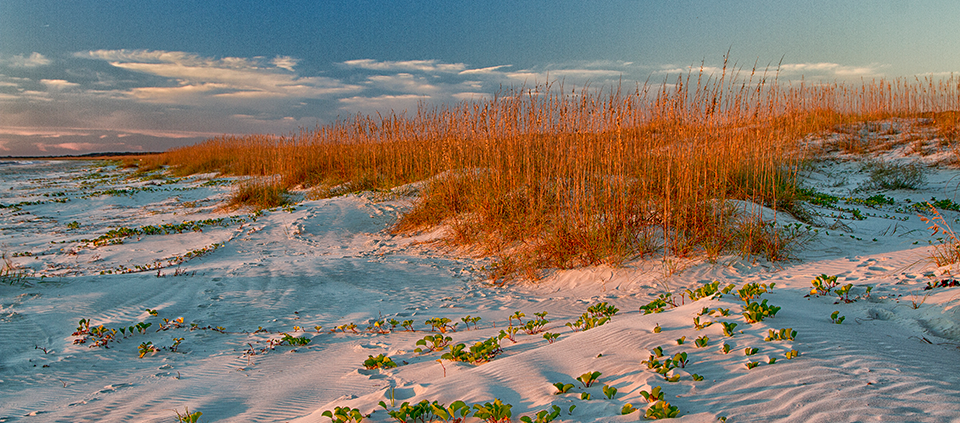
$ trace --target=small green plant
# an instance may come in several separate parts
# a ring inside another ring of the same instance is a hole
[[[198,411],[199,412],[190,413],[189,408],[185,407],[183,415],[178,410],[174,410],[176,414],[178,423],[194,423],[198,422],[203,413]]]
[[[477,329],[477,324],[481,319],[481,317],[473,317],[469,315],[468,315],[460,319],[465,324],[464,328],[465,327],[468,331],[470,326],[472,323],[475,330]]]
[[[813,289],[811,290],[809,295],[819,296],[828,295],[838,284],[837,280],[839,276],[829,276],[825,274],[821,274],[812,280]]]
[[[440,331],[438,332],[445,333],[448,331],[455,331],[456,324],[450,325],[451,320],[448,318],[433,318],[425,321],[425,325],[431,326],[431,332]]]
[[[542,410],[536,413],[534,418],[532,418],[525,416],[520,417],[520,420],[525,423],[550,423],[560,415],[561,409],[557,405],[552,405],[552,411]]]
[[[613,400],[618,391],[617,388],[608,385],[604,385],[602,389],[603,394],[609,399]]]
[[[413,326],[414,321],[412,320],[404,320],[401,324],[401,326],[405,328],[406,331],[410,332],[414,331]]]
[[[304,346],[310,343],[311,339],[304,337],[293,337],[292,335],[285,333],[281,333],[282,337],[280,340],[280,344],[286,343],[291,346]]]
[[[746,356],[750,356],[755,354],[758,352],[758,348],[748,347],[744,349],[744,353]]]
[[[69,223],[68,222],[67,227],[70,229],[79,229],[81,225],[78,221],[73,221]]]
[[[458,423],[462,423],[470,413],[470,407],[463,401],[458,400],[453,402],[449,407],[434,401],[431,405],[434,414],[440,419],[445,422]]]
[[[558,382],[553,384],[557,389],[558,391],[553,394],[558,395],[564,394],[566,393],[575,386],[572,384],[565,384],[561,382]]]
[[[841,301],[845,303],[849,303],[855,301],[850,298],[850,292],[854,284],[847,284],[837,289],[836,288],[835,293],[838,297],[838,301]]]
[[[333,331],[340,331],[345,334],[347,330],[349,330],[356,334],[359,333],[356,329],[357,327],[355,323],[348,323],[350,324],[337,325]]]
[[[734,336],[735,332],[734,331],[738,324],[733,322],[721,322],[723,333],[726,336],[730,337]]]
[[[346,407],[341,407],[337,406],[333,411],[327,410],[321,413],[321,415],[330,418],[333,423],[358,423],[362,422],[364,418],[369,417],[369,415],[364,416],[358,409]]]
[[[695,346],[698,348],[703,348],[707,346],[710,339],[706,336],[699,336],[695,341]]]
[[[441,351],[446,348],[452,340],[452,338],[448,336],[444,336],[443,334],[437,334],[433,335],[427,335],[423,338],[417,341],[416,344],[425,348],[415,348],[415,352],[422,354],[425,354],[429,352],[434,352]]]
[[[592,372],[587,372],[576,378],[585,388],[589,388],[592,384],[596,382],[602,373],[598,371]]]
[[[678,373],[672,376],[669,376],[665,374],[663,374],[664,379],[666,382],[675,383],[679,381],[681,377]]]
[[[640,395],[644,397],[645,400],[649,403],[654,403],[658,401],[663,400],[664,394],[661,390],[661,386],[655,386],[649,391],[644,390],[640,391]]]
[[[654,356],[658,357],[658,358],[663,356],[664,355],[663,350],[661,346],[657,346],[651,350]]]
[[[768,284],[758,283],[750,283],[743,286],[741,289],[737,290],[737,294],[743,302],[748,303],[755,298],[759,298],[762,294],[774,289],[775,283]]]
[[[495,336],[484,341],[478,342],[467,350],[465,344],[457,344],[451,347],[449,352],[442,355],[442,359],[465,362],[477,365],[485,363],[493,359],[502,352],[499,342],[500,338]]]
[[[553,343],[559,338],[560,334],[556,333],[545,332],[544,334],[543,332],[543,338],[547,340],[549,344]]]
[[[383,354],[380,354],[376,357],[369,355],[367,360],[364,361],[363,365],[366,369],[370,370],[375,369],[386,369],[393,368],[398,366],[392,359],[388,357]]]
[[[747,301],[747,305],[744,307],[744,311],[742,314],[748,323],[757,323],[763,320],[767,317],[775,317],[776,313],[782,308],[776,306],[768,305],[766,299],[759,303]]]
[[[420,402],[412,405],[408,402],[404,402],[397,410],[389,410],[384,402],[380,401],[379,405],[385,409],[390,417],[395,419],[399,422],[422,422],[433,421],[435,416],[434,410],[430,402],[425,399]]]
[[[663,311],[669,306],[675,307],[676,305],[673,301],[671,293],[663,293],[656,299],[647,304],[640,307],[638,310],[644,314],[659,313]]]
[[[790,328],[783,328],[779,330],[768,329],[768,335],[765,339],[766,342],[775,341],[794,340],[796,335],[797,335],[797,331]]]
[[[690,375],[694,381],[701,381],[705,378],[704,377],[698,374],[695,373]]]
[[[654,333],[661,333],[662,329],[660,325],[657,323],[653,330]]]
[[[716,310],[720,315],[725,317],[728,316],[729,316],[730,310],[729,308],[725,309],[721,308],[717,308]]]
[[[685,341],[686,336],[682,336],[676,340],[677,344],[678,345],[682,345]]]
[[[508,339],[514,343],[516,343],[516,335],[519,330],[520,329],[516,327],[510,326],[500,331],[498,337],[500,339],[504,339],[504,338]]]
[[[777,359],[774,357],[769,357],[768,360],[768,364],[775,364]]]
[[[511,409],[513,405],[509,404],[505,404],[499,399],[495,399],[493,403],[478,404],[474,404],[473,407],[475,410],[473,416],[478,418],[488,423],[502,423],[509,422],[512,415]]]
[[[569,322],[564,324],[575,331],[585,331],[595,327],[601,326],[609,321],[611,317],[598,317],[591,315],[588,313],[583,313],[579,319],[575,322]]]
[[[655,355],[650,355],[648,360],[641,361],[641,364],[645,365],[649,368],[647,369],[656,370],[662,367],[662,363],[653,356]]]
[[[748,370],[756,367],[760,364],[759,363],[758,361],[753,361],[745,363],[745,367],[746,366]]]
[[[390,332],[390,329],[387,328],[387,321],[383,320],[376,320],[366,328],[369,333],[380,334],[386,334]]]
[[[637,411],[639,410],[632,405],[633,404],[627,403],[622,406],[621,411],[621,415],[627,415]]]
[[[725,343],[721,345],[721,351],[724,355],[725,354],[729,353],[731,349],[731,345]]]
[[[672,361],[675,367],[685,368],[685,366],[689,363],[688,356],[687,352],[676,353],[673,357],[671,361]]]
[[[697,331],[701,330],[713,324],[713,322],[709,321],[701,323],[700,318],[699,316],[694,318],[694,326]]]
[[[660,400],[653,404],[646,410],[645,417],[648,419],[658,419],[675,418],[678,414],[678,407],[670,405],[668,402]]]
[[[539,313],[534,313],[537,319],[529,320],[521,327],[527,334],[532,335],[543,332],[545,325],[550,322],[544,318],[548,313],[546,311]]]
[[[845,316],[841,316],[839,315],[839,311],[834,311],[830,316],[831,322],[837,324],[842,324],[845,318]]]
[[[587,392],[582,392],[580,395],[580,399],[586,401],[591,399],[591,394]]]
[[[139,354],[139,358],[143,358],[147,354],[158,352],[161,350],[152,344],[149,340],[148,342],[144,342],[140,344],[138,348]]]
[[[700,299],[710,297],[714,299],[719,298],[721,295],[719,288],[720,281],[713,281],[715,282],[708,283],[692,291],[688,289],[685,291],[688,297],[693,301],[697,301]]]
[[[792,350],[785,353],[785,357],[788,359],[792,359],[797,357],[799,354],[800,353],[796,350]]]
[[[618,313],[619,309],[612,305],[610,305],[606,302],[602,302],[589,307],[588,306],[587,312],[596,318],[611,317]]]

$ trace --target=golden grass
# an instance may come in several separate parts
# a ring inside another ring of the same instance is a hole
[[[289,197],[290,193],[283,187],[269,181],[262,179],[254,179],[242,183],[228,202],[227,207],[235,207],[250,206],[257,210],[277,207],[286,205],[291,203]]]
[[[476,246],[499,259],[494,276],[522,275],[537,278],[540,270],[606,263],[614,266],[638,257],[733,253],[779,259],[788,253],[792,239],[779,229],[759,222],[757,216],[738,216],[725,200],[746,200],[786,212],[798,212],[797,171],[806,154],[800,141],[809,134],[833,129],[842,124],[960,109],[958,80],[881,80],[854,86],[837,83],[782,85],[758,73],[725,72],[715,77],[696,72],[658,86],[642,85],[627,92],[615,87],[603,90],[570,90],[561,85],[551,84],[499,93],[489,100],[437,106],[422,104],[413,115],[361,116],[287,136],[254,135],[242,137],[224,136],[164,153],[157,162],[173,166],[177,173],[220,172],[233,175],[276,176],[278,187],[330,187],[347,184],[351,189],[389,188],[404,183],[429,180],[416,207],[399,220],[394,229],[404,233],[447,223],[450,244]]]

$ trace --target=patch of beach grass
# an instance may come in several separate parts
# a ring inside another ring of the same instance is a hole
[[[800,141],[810,134],[820,134],[858,122],[862,130],[871,130],[865,123],[897,116],[917,116],[928,108],[960,108],[957,83],[930,86],[905,80],[875,81],[855,86],[839,84],[777,84],[772,72],[724,68],[720,74],[693,72],[662,84],[573,90],[556,83],[503,91],[485,100],[445,105],[422,104],[412,113],[356,117],[284,137],[264,135],[224,136],[165,152],[159,160],[179,174],[208,172],[259,177],[279,175],[269,186],[252,186],[238,190],[234,203],[270,207],[283,198],[282,189],[298,186],[307,188],[312,199],[427,180],[415,207],[399,219],[393,230],[403,233],[447,225],[447,242],[499,257],[496,274],[537,277],[542,269],[605,264],[616,265],[653,254],[681,257],[727,253],[763,256],[772,260],[785,258],[795,239],[751,216],[740,216],[715,205],[734,198],[802,217],[797,184],[799,170],[809,153]],[[897,167],[876,176],[886,186],[915,186],[919,183],[913,168]],[[858,130],[851,132],[850,152],[865,153],[871,149]]]
[[[241,207],[246,206],[251,207],[257,210],[278,207],[291,204],[290,193],[286,188],[274,181],[265,179],[253,179],[241,183],[228,201],[228,207]]]

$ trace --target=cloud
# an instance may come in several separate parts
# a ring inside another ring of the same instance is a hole
[[[89,151],[101,148],[107,148],[125,145],[123,144],[106,144],[84,143],[60,143],[51,145],[37,144],[38,148],[41,148],[41,151],[47,151],[47,148],[53,148],[74,151]]]
[[[791,75],[799,75],[815,77],[825,76],[844,77],[866,77],[883,76],[880,68],[885,67],[878,64],[872,64],[865,66],[853,66],[834,63],[820,62],[822,63],[808,63],[786,64],[781,65],[779,69],[782,74]]]
[[[466,69],[459,72],[460,75],[477,74],[489,74],[499,70],[500,69],[510,67],[513,65],[497,65],[499,66],[494,66],[476,69]]]
[[[133,134],[162,138],[171,138],[176,139],[206,137],[213,137],[222,135],[222,133],[195,131],[162,130],[140,129],[118,129],[72,128],[43,128],[45,129],[26,127],[0,126],[0,135],[43,138],[58,138],[72,136],[95,136],[100,137],[114,135],[119,138],[127,137]]]
[[[65,80],[55,79],[41,79],[40,82],[46,86],[47,86],[48,90],[54,90],[59,91],[71,89],[76,88],[80,86],[80,84],[70,82]]]
[[[52,61],[41,54],[33,51],[28,57],[21,54],[16,55],[5,58],[0,58],[0,64],[4,64],[11,67],[18,68],[35,68],[50,65]]]
[[[293,67],[294,67],[298,64],[298,60],[288,56],[278,56],[273,59],[269,62],[275,67],[293,72],[294,71]]]
[[[278,99],[318,98],[359,91],[362,87],[344,83],[336,79],[324,77],[299,77],[291,72],[298,61],[292,57],[278,56],[268,61],[253,59],[229,57],[216,59],[183,52],[140,50],[99,50],[74,54],[77,57],[107,61],[111,66],[133,72],[167,78],[170,86],[153,86],[133,88],[124,92],[131,97],[148,102],[200,105],[223,100]]]
[[[361,59],[342,62],[344,66],[369,70],[384,71],[415,71],[431,73],[459,73],[466,69],[466,65],[462,63],[442,63],[437,60],[421,60],[399,61],[378,61],[371,59]]]

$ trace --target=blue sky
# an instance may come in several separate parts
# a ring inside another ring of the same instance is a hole
[[[91,1],[0,0],[0,156],[76,154],[101,151],[159,151],[221,134],[266,133],[285,134],[361,113],[414,111],[418,102],[441,103],[483,98],[500,88],[562,80],[567,87],[588,83],[594,87],[657,81],[704,64],[708,71],[722,65],[724,54],[747,69],[782,62],[780,80],[859,81],[863,79],[947,75],[960,69],[960,1],[565,1],[173,1]]]

